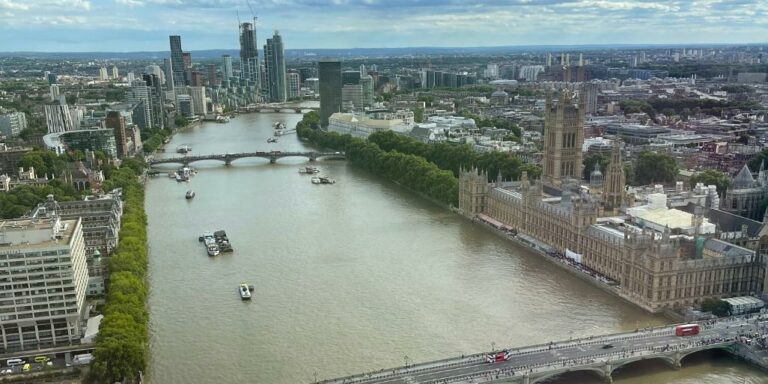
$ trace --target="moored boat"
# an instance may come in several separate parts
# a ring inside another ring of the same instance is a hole
[[[320,170],[315,167],[307,166],[309,167],[300,168],[299,171],[300,174],[316,174],[320,172]]]
[[[187,199],[191,199],[195,197],[195,192],[192,190],[188,190],[185,195],[186,200]]]
[[[241,283],[239,286],[238,290],[242,300],[250,300],[251,298],[251,292],[249,286],[245,283]]]
[[[217,244],[215,243],[211,243],[206,245],[206,249],[209,256],[217,256],[220,252],[220,250]]]
[[[320,178],[318,177],[312,177],[311,182],[314,184],[321,184]]]

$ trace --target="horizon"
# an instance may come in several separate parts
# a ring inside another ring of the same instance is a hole
[[[560,45],[565,46],[603,45],[606,35],[616,42],[607,45],[644,45],[651,41],[663,45],[730,45],[763,44],[768,31],[768,5],[744,0],[705,0],[692,3],[681,1],[545,0],[533,3],[529,0],[494,0],[468,5],[458,0],[292,0],[264,0],[252,12],[247,0],[47,0],[1,0],[0,5],[0,34],[25,38],[5,39],[0,44],[0,52],[153,52],[168,51],[168,35],[181,35],[184,51],[238,49],[237,21],[249,21],[251,14],[258,16],[257,37],[259,49],[273,30],[280,30],[287,49],[373,49],[368,47],[387,49],[424,47],[453,48]],[[235,48],[209,48],[232,45]]]

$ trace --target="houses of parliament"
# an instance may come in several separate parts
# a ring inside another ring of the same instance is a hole
[[[530,180],[525,173],[517,181],[490,180],[486,172],[476,169],[461,171],[459,179],[459,211],[470,218],[485,221],[515,234],[518,239],[540,250],[562,255],[593,271],[613,289],[615,293],[649,312],[679,310],[700,304],[703,299],[767,294],[766,263],[768,249],[768,228],[761,226],[748,236],[725,231],[709,219],[709,211],[716,208],[716,204],[707,204],[713,197],[705,194],[687,210],[668,207],[669,192],[658,186],[647,193],[641,194],[627,187],[620,145],[615,141],[605,175],[595,168],[588,181],[582,181],[582,146],[584,139],[584,103],[569,91],[563,91],[554,101],[550,95],[546,101],[542,177],[538,180]]]

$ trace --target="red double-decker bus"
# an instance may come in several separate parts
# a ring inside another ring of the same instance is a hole
[[[685,324],[683,325],[679,325],[675,327],[675,334],[678,336],[689,336],[698,334],[700,331],[700,326],[697,324]]]

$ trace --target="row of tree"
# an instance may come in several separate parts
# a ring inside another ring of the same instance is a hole
[[[147,130],[147,139],[142,138],[143,142],[143,151],[146,153],[152,153],[163,144],[164,140],[171,135],[171,131],[168,129],[157,129],[153,130]]]
[[[122,188],[124,207],[118,247],[109,260],[109,279],[103,317],[96,341],[96,346],[88,380],[93,383],[134,381],[139,371],[145,371],[147,356],[146,344],[148,340],[148,316],[146,304],[148,290],[145,281],[147,269],[147,246],[146,215],[144,209],[144,190],[137,177],[137,171],[141,172],[142,165],[141,161],[131,161],[112,171],[109,178],[102,185],[105,190]]]
[[[19,186],[6,193],[0,193],[0,216],[4,219],[9,219],[21,217],[46,199],[49,194],[54,195],[58,201],[69,201],[78,200],[82,197],[80,192],[75,189],[70,185],[65,183],[58,179],[50,181],[46,186]]]

